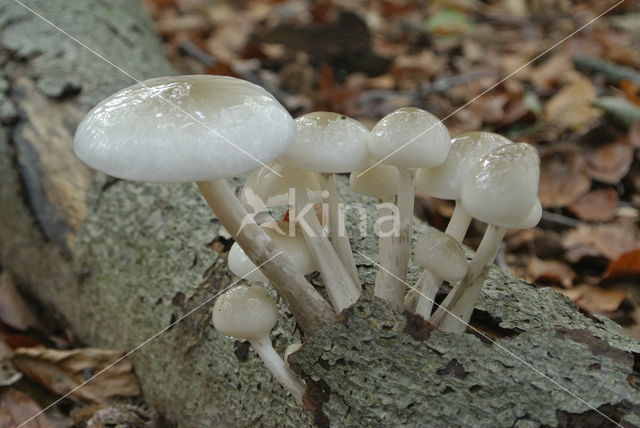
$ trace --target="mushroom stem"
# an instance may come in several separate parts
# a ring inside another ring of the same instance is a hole
[[[476,303],[479,297],[482,285],[494,260],[503,237],[507,229],[493,225],[488,225],[487,230],[469,266],[469,270],[466,276],[459,282],[454,287],[432,318],[432,323],[449,332],[463,332],[466,328]]]
[[[380,266],[389,266],[394,262],[393,254],[392,241],[393,235],[385,232],[384,236],[379,236],[378,241],[378,262]],[[393,293],[394,290],[386,285],[394,279],[386,270],[380,269],[379,270],[376,277],[375,284],[374,293],[376,296],[391,302],[394,298]],[[387,200],[380,200],[380,206],[378,209],[378,219],[382,218],[392,214],[391,210],[384,206],[385,203],[391,203],[391,199]]]
[[[303,223],[301,228],[308,246],[316,261],[319,270],[323,277],[328,295],[334,309],[338,313],[355,303],[361,294],[361,290],[356,285],[331,244],[325,235],[321,225],[312,206],[309,208],[305,190],[298,180],[295,186],[295,215],[289,218],[297,218],[302,212],[302,219],[308,227],[305,227]],[[300,221],[299,218],[293,221]]]
[[[390,302],[392,306],[401,309],[404,303],[405,287],[409,257],[410,245],[412,234],[412,221],[415,195],[414,170],[398,166],[399,178],[399,183],[397,199],[400,221],[399,233],[392,235],[388,243],[384,242],[384,248],[381,241],[379,254],[380,264],[384,269],[379,269],[373,294]]]
[[[258,266],[274,287],[284,301],[304,332],[310,335],[335,321],[336,315],[326,301],[308,281],[305,277],[297,272],[290,259],[278,249],[266,233],[254,222],[243,224],[243,220],[247,218],[248,214],[224,179],[202,182],[197,182],[198,186],[208,205],[224,227],[231,234],[254,264]]]
[[[251,344],[262,359],[264,364],[267,368],[283,387],[288,390],[297,401],[301,404],[306,387],[304,383],[292,372],[281,356],[277,353],[273,347],[272,342],[269,336],[265,336],[258,339],[249,340]]]
[[[323,178],[323,187],[329,194],[328,202],[329,204],[329,227],[331,242],[335,250],[357,287],[361,290],[360,278],[355,263],[348,235],[344,227],[340,228],[340,217],[344,214],[340,212],[340,202],[336,182],[336,177],[334,173],[322,174]]]
[[[452,215],[445,231],[445,233],[449,235],[459,242],[462,243],[471,222],[472,218],[464,209],[460,200],[455,200],[455,207]]]
[[[430,320],[431,313],[436,295],[442,281],[441,279],[430,273],[428,269],[425,269],[419,278],[415,285],[416,289],[419,290],[419,296],[417,305],[415,309],[415,313],[421,316],[426,320]]]

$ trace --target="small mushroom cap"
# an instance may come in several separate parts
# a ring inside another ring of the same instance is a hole
[[[270,223],[265,223],[260,226],[280,250],[290,258],[298,273],[306,275],[316,270],[316,265],[313,257],[307,246],[304,237],[297,226],[295,236],[288,235],[289,229],[289,223],[285,222],[272,222]],[[250,281],[263,282],[269,281],[259,269],[255,269],[256,265],[251,261],[240,246],[235,242],[231,248],[228,257],[228,267],[235,275],[246,279]]]
[[[278,310],[275,302],[261,286],[247,286],[241,285],[232,288],[218,297],[213,307],[212,322],[216,330],[227,336],[246,340],[257,339],[267,336],[276,324],[278,319]]]
[[[447,157],[451,143],[449,132],[439,119],[427,111],[411,107],[397,109],[380,120],[371,131],[369,143],[369,150],[373,159],[382,160],[384,164],[407,168],[424,168],[436,166],[444,162]]]
[[[322,203],[322,192],[319,175],[318,173],[311,171],[305,171],[287,167],[281,163],[276,161],[266,166],[255,169],[246,180],[243,188],[241,197],[244,203],[255,208],[252,204],[252,198],[256,197],[260,199],[257,204],[264,203],[266,208],[286,205],[290,204],[289,195],[290,189],[295,187],[295,183],[300,180],[304,182],[304,186],[307,190],[307,197],[311,203]]]
[[[497,134],[489,132],[467,132],[453,138],[448,156],[445,162],[433,168],[422,168],[418,170],[416,177],[416,186],[417,190],[431,196],[443,199],[457,200],[461,199],[461,190],[464,179],[476,162],[495,149],[506,144],[513,144],[511,140]]]
[[[323,173],[344,173],[364,169],[368,162],[368,154],[367,141],[369,132],[367,128],[359,122],[346,116],[330,112],[312,112],[299,117],[295,120],[297,127],[297,134],[294,142],[280,158],[285,165],[295,168]]]
[[[518,227],[529,214],[537,199],[540,165],[540,161],[537,151],[532,145],[525,143],[514,143],[497,148],[476,163],[463,183],[461,199],[463,207],[471,216],[486,223],[508,228]]]
[[[287,111],[264,89],[246,81],[229,77],[204,75],[156,77],[124,89],[103,100],[86,115],[76,131],[74,149],[79,158],[92,167],[115,177],[132,180],[162,182],[186,182],[211,180],[239,175],[260,165],[269,162],[282,154],[293,140],[295,132],[295,123]]]
[[[468,263],[462,247],[454,238],[442,232],[433,230],[423,235],[417,240],[414,251],[416,262],[437,277],[450,282],[456,282],[462,279],[466,275],[468,268]]]
[[[352,172],[350,176],[350,183],[353,190],[359,193],[370,196],[382,199],[391,198],[397,194],[399,183],[399,174],[396,167],[381,164],[377,164],[368,170]]]

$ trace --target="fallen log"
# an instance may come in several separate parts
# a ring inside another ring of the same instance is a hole
[[[306,339],[304,346],[289,358],[293,368],[308,382],[304,411],[270,376],[254,353],[244,344],[219,336],[210,325],[211,298],[235,280],[226,268],[225,257],[231,243],[192,185],[158,185],[114,180],[88,170],[72,155],[72,135],[82,115],[101,98],[133,82],[129,75],[142,79],[174,73],[165,58],[148,19],[137,3],[124,0],[69,2],[58,0],[34,0],[27,3],[32,12],[11,0],[0,6],[0,102],[0,265],[14,275],[22,290],[37,300],[48,311],[54,311],[87,345],[129,350],[147,402],[180,426],[392,426],[604,426],[616,424],[640,426],[640,345],[608,319],[582,314],[574,304],[552,290],[525,283],[495,268],[487,280],[469,332],[459,335],[443,334],[417,317],[395,311],[369,294],[341,315],[339,322]],[[358,269],[370,294],[375,278],[376,239],[371,231],[376,215],[372,201],[353,195],[342,182],[346,202],[367,204],[370,222],[363,232],[358,229],[359,214],[353,210],[348,217]],[[294,321],[282,307],[282,317],[272,336],[279,352],[301,338]],[[416,280],[418,267],[411,265],[410,283]],[[415,237],[427,228],[416,224]]]

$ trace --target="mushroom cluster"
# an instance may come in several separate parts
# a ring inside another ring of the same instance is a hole
[[[352,190],[377,199],[379,220],[388,219],[386,229],[377,221],[379,269],[372,292],[397,309],[413,311],[448,333],[464,331],[506,229],[532,227],[540,220],[541,208],[537,195],[540,158],[533,146],[486,132],[465,133],[452,139],[442,122],[426,110],[404,107],[385,116],[370,130],[352,118],[329,112],[312,112],[294,120],[273,96],[260,87],[236,78],[205,75],[160,77],[125,88],[104,100],[88,113],[77,129],[74,146],[77,156],[93,168],[122,179],[170,183],[195,182],[211,210],[235,241],[228,256],[229,269],[241,279],[256,282],[251,286],[238,285],[219,296],[213,308],[213,324],[222,334],[250,342],[274,376],[300,402],[306,388],[270,344],[269,331],[277,324],[278,309],[261,282],[273,288],[307,337],[336,320],[337,314],[352,305],[364,290],[355,264],[335,175],[349,173]],[[445,232],[433,231],[417,238],[413,253],[416,263],[424,269],[416,284],[407,284],[407,272],[412,250],[413,206],[416,186],[424,194],[455,201],[455,211]],[[468,262],[461,244],[472,218],[487,224],[487,230],[473,258]],[[249,174],[239,199],[227,184],[227,178]],[[285,210],[287,216],[258,224],[258,212]],[[434,297],[445,280],[453,288],[434,312]],[[326,288],[318,290],[305,276],[318,270]],[[317,205],[326,207],[327,215],[318,216]]]

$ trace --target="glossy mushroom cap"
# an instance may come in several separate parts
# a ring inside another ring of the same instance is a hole
[[[313,257],[307,246],[302,233],[298,230],[294,237],[287,235],[289,228],[289,223],[283,222],[264,223],[260,226],[263,230],[273,241],[278,248],[280,250],[290,258],[298,273],[306,275],[316,270],[316,265]],[[228,257],[228,267],[235,275],[251,281],[264,282],[269,281],[249,258],[238,244],[234,243],[231,248]]]
[[[512,226],[512,228],[517,229],[527,229],[535,227],[539,222],[542,216],[542,206],[540,200],[537,200],[534,204],[530,211],[520,224]]]
[[[311,203],[322,203],[322,193],[319,176],[317,172],[299,170],[294,168],[289,168],[277,161],[265,166],[255,169],[249,176],[245,182],[242,192],[241,197],[244,203],[252,206],[252,198],[260,198],[260,202],[264,203],[266,208],[278,206],[289,205],[291,201],[289,199],[289,192],[291,188],[295,188],[296,181],[304,181],[304,186],[307,190],[307,197]]]
[[[436,166],[444,162],[447,157],[451,143],[448,130],[437,117],[424,110],[412,107],[398,109],[381,119],[372,130],[369,143],[369,150],[373,158],[377,160],[383,160],[384,164],[407,168],[428,168]]]
[[[115,177],[132,180],[162,182],[181,182],[204,181],[239,175],[281,155],[291,143],[295,134],[295,123],[287,111],[264,89],[246,81],[229,77],[201,75],[154,78],[121,90],[101,102],[88,113],[79,126],[75,135],[74,148],[79,158],[92,167]]]
[[[275,302],[261,286],[247,286],[241,285],[230,289],[217,298],[213,308],[212,319],[214,327],[224,335],[245,340],[257,339],[267,336],[276,324],[278,317],[278,310]]]
[[[463,278],[466,274],[468,269],[468,263],[462,247],[455,239],[442,232],[433,230],[423,235],[418,239],[414,250],[416,262],[437,277],[450,282],[456,282]]]
[[[312,112],[297,118],[295,121],[297,126],[297,134],[294,142],[280,158],[281,162],[290,167],[323,173],[344,173],[364,169],[368,162],[367,140],[369,131],[366,127],[357,121],[346,116],[329,112]]]
[[[532,145],[524,143],[516,143],[499,147],[484,157],[474,165],[463,184],[461,197],[463,208],[473,217],[481,221],[501,227],[511,228],[518,227],[529,214],[537,200],[539,180],[540,161],[537,151]]]
[[[417,190],[431,196],[443,199],[457,200],[461,199],[461,190],[463,181],[475,163],[490,152],[499,147],[514,142],[498,134],[487,132],[467,132],[453,138],[450,150],[445,162],[433,168],[423,168],[418,170],[416,177],[416,186]]]
[[[370,196],[382,199],[390,198],[396,195],[398,189],[398,185],[399,176],[397,168],[382,164],[377,164],[368,170],[352,172],[350,176],[350,183],[353,190],[359,193]]]

